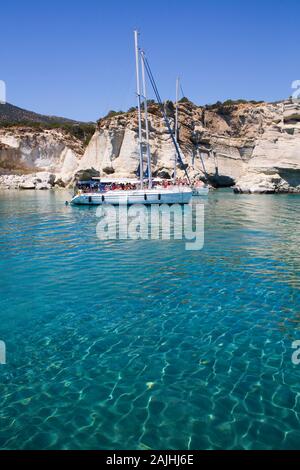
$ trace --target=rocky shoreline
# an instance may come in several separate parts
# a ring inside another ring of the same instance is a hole
[[[279,173],[275,172],[271,174],[264,173],[263,175],[259,173],[254,173],[246,175],[240,180],[238,184],[233,187],[233,191],[237,194],[285,194],[289,193],[294,194],[300,194],[300,185],[297,181],[294,185],[288,183],[285,179],[281,177]]]
[[[56,175],[46,172],[39,172],[34,174],[22,175],[0,175],[0,190],[13,190],[17,189],[26,190],[48,190],[64,186],[63,183],[56,180]]]
[[[277,174],[269,175],[260,175],[259,173],[250,177],[247,174],[239,183],[239,184],[232,187],[233,192],[237,194],[300,194],[300,186],[291,186]],[[54,190],[61,189],[72,186],[72,182],[66,183],[60,179],[57,179],[56,175],[46,172],[37,172],[37,173],[25,175],[0,175],[0,190]],[[210,189],[214,189],[212,185]]]
[[[291,100],[275,103],[229,102],[203,107],[197,106],[186,99],[179,104],[179,143],[191,177],[205,181],[215,187],[231,186],[236,193],[264,193],[300,193],[300,104]],[[0,127],[0,189],[34,189],[39,190],[54,189],[71,185],[77,172],[94,169],[102,176],[121,177],[136,177],[138,159],[137,130],[137,116],[135,110],[125,113],[116,113],[99,121],[95,132],[87,146],[76,137],[68,135],[63,129],[34,129],[18,125],[11,128]],[[150,147],[151,146],[154,176],[172,177],[174,157],[174,149],[169,135],[165,127],[157,105],[153,102],[149,107]],[[174,122],[174,105],[169,101],[166,105],[171,124]],[[178,177],[184,172],[178,167]]]

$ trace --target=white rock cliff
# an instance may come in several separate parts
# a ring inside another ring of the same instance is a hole
[[[27,189],[31,188],[42,189],[51,188],[56,182],[67,183],[72,179],[74,174],[78,167],[80,159],[84,153],[84,149],[82,143],[62,130],[35,130],[30,128],[17,126],[10,128],[0,128],[0,183],[1,187]]]
[[[179,137],[181,150],[192,177],[205,179],[215,186],[235,185],[235,191],[252,193],[259,192],[300,192],[300,105],[296,102],[288,101],[271,104],[265,103],[237,103],[231,102],[204,107],[199,107],[188,101],[180,103],[179,110],[180,122]],[[102,119],[98,122],[97,129],[85,150],[80,141],[60,130],[34,130],[15,127],[7,129],[0,127],[0,185],[8,187],[51,187],[56,183],[69,184],[78,170],[95,169],[103,176],[111,175],[115,177],[135,176],[138,166],[138,130],[136,112],[129,112]],[[175,151],[157,105],[152,104],[149,108],[150,141],[154,175],[163,176],[171,176],[173,171]],[[168,103],[167,109],[171,122],[175,121],[173,103]],[[178,175],[183,174],[182,170],[178,169]]]

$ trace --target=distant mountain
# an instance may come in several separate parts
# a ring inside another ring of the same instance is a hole
[[[26,127],[38,130],[47,129],[60,129],[68,133],[83,142],[82,143],[86,146],[95,132],[96,124],[92,122],[82,122],[56,116],[49,116],[40,114],[20,108],[8,103],[4,104],[0,104],[0,128],[21,127],[25,126]]]
[[[61,117],[44,115],[23,109],[8,103],[4,104],[0,104],[0,125],[10,124],[17,123],[15,124],[26,123],[38,123],[47,125],[56,124],[67,124],[72,125],[81,124],[81,122]]]

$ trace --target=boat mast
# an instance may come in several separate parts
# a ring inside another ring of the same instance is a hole
[[[151,156],[149,140],[149,133],[148,112],[147,95],[147,91],[145,73],[145,55],[144,51],[141,51],[141,55],[142,75],[143,93],[144,103],[144,116],[145,120],[146,142],[147,155],[148,177],[148,188],[151,189],[152,187],[152,179],[151,160]]]
[[[178,146],[178,104],[179,86],[179,77],[177,77],[176,82],[176,96],[175,115],[175,140]],[[177,161],[177,152],[175,151],[174,170],[174,177],[173,175],[174,184],[176,184],[176,179]]]
[[[191,184],[190,178],[187,171],[187,167],[188,166],[184,165],[180,151],[174,135],[174,129],[172,129],[167,115],[165,111],[163,103],[161,97],[157,88],[156,83],[151,70],[150,66],[146,57],[145,58],[145,68],[148,76],[155,95],[161,111],[164,121],[173,143],[177,153],[178,161],[179,163],[180,161],[181,166],[184,171],[189,184]]]
[[[143,159],[142,136],[142,127],[141,106],[141,102],[140,81],[139,60],[138,31],[136,30],[134,31],[135,47],[136,70],[137,93],[138,113],[138,125],[139,131],[138,129],[139,147],[139,155],[140,163],[139,167],[140,179],[140,185],[142,190],[143,188]]]

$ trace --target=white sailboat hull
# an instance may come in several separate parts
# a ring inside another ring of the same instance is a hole
[[[166,189],[160,188],[161,189],[129,190],[112,190],[105,192],[93,192],[77,194],[71,201],[72,204],[81,205],[99,205],[103,204],[120,205],[142,204],[146,205],[153,204],[185,204],[189,203],[192,197],[192,190],[189,188],[171,188]]]

